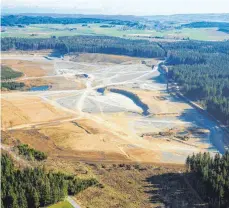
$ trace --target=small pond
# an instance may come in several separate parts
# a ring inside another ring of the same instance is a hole
[[[29,91],[45,91],[49,89],[49,86],[48,85],[45,85],[41,86],[35,86],[30,88]]]

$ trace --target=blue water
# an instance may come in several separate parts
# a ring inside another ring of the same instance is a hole
[[[98,88],[97,91],[98,92],[102,94],[103,96],[104,94],[105,88]]]
[[[38,86],[32,87],[28,90],[31,91],[45,91],[49,89],[49,86],[47,85],[43,85],[45,86]]]

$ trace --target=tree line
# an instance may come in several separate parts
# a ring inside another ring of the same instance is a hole
[[[216,208],[225,208],[229,207],[229,152],[226,152],[222,157],[218,153],[213,157],[210,156],[209,152],[207,153],[202,153],[194,154],[188,157],[186,161],[187,168],[190,175],[189,178],[191,182],[194,187],[205,201],[209,203],[209,207]]]
[[[3,26],[15,26],[24,27],[25,25],[36,24],[87,24],[100,23],[104,23],[114,25],[125,25],[131,27],[141,26],[139,25],[141,24],[135,21],[124,20],[112,19],[111,20],[107,19],[98,18],[94,18],[86,17],[88,18],[76,17],[61,17],[41,16],[37,16],[17,15],[4,15],[1,20],[2,27]]]
[[[115,37],[101,36],[73,36],[71,37],[47,38],[12,38],[8,37],[6,38],[2,38],[1,42],[2,46],[2,51],[14,49],[19,50],[34,50],[51,49],[56,50],[62,53],[82,52],[93,53],[100,53],[121,55],[125,55],[139,57],[145,57],[149,58],[156,57],[165,57],[165,51],[156,43],[143,40],[138,40],[124,39]]]
[[[85,189],[90,186],[97,184],[97,181],[94,179],[80,179],[74,176],[61,173],[48,172],[43,168],[33,168],[17,169],[14,165],[12,159],[6,154],[2,154],[1,161],[1,208],[25,208],[29,207],[32,208],[43,207],[57,202],[64,199],[68,195],[74,195]]]
[[[217,27],[221,28],[225,27],[229,27],[229,23],[227,22],[219,22],[201,21],[199,22],[192,22],[187,24],[183,24],[181,25],[182,27],[193,28],[213,28],[211,27],[215,28]]]

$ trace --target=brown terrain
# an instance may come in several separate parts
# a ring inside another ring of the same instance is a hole
[[[87,177],[94,176],[100,181],[101,185],[97,187],[92,187],[75,196],[77,201],[82,207],[147,207],[195,207],[202,202],[190,188],[188,183],[182,173],[185,171],[184,162],[187,156],[194,152],[205,151],[213,145],[209,142],[210,129],[204,126],[191,123],[193,110],[188,104],[182,101],[173,99],[165,90],[165,85],[150,77],[159,75],[157,69],[158,60],[150,59],[143,60],[129,57],[98,54],[80,54],[70,57],[46,59],[48,52],[39,53],[31,52],[27,53],[3,54],[1,62],[15,70],[23,72],[24,76],[20,77],[16,81],[24,82],[27,86],[34,86],[51,85],[50,89],[46,91],[11,91],[3,92],[1,100],[2,112],[2,142],[6,147],[4,151],[11,149],[20,142],[48,154],[48,160],[35,165],[45,165],[48,169],[69,172],[77,174],[81,177]],[[142,109],[134,101],[127,97],[119,94],[110,92],[110,88],[121,89],[135,94],[142,102],[148,106],[149,115],[145,116],[141,115]],[[104,95],[100,95],[96,89],[106,87]],[[199,119],[198,114],[194,118]]]

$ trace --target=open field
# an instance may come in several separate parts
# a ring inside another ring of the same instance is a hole
[[[80,24],[71,24],[67,25],[57,24],[37,24],[33,25],[26,26],[22,28],[14,27],[6,27],[4,32],[1,33],[2,37],[27,37],[36,38],[56,36],[56,37],[63,36],[86,35],[103,35],[119,37],[144,38],[164,38],[156,40],[173,40],[186,38],[197,40],[212,40],[212,41],[229,39],[229,34],[220,31],[216,28],[186,28],[170,30],[163,30],[159,31],[155,30],[147,30],[128,28],[130,27],[116,25],[116,26],[107,28],[101,27],[100,28],[101,24],[88,24],[87,26],[83,26]]]
[[[51,87],[46,91],[3,92],[2,97],[2,126],[5,131],[9,132],[11,136],[31,145],[35,148],[61,158],[69,158],[84,161],[116,162],[125,161],[167,163],[184,163],[186,157],[194,152],[209,151],[213,154],[218,151],[224,152],[228,145],[228,138],[215,122],[201,114],[179,98],[172,96],[166,92],[166,86],[163,82],[163,78],[158,71],[159,60],[153,59],[142,59],[120,56],[97,54],[81,54],[77,56],[60,58],[52,57],[47,58],[42,54],[7,54],[2,55],[2,63],[7,64],[14,69],[22,72],[27,75],[17,79],[26,82],[38,79],[44,83],[48,82]]]

